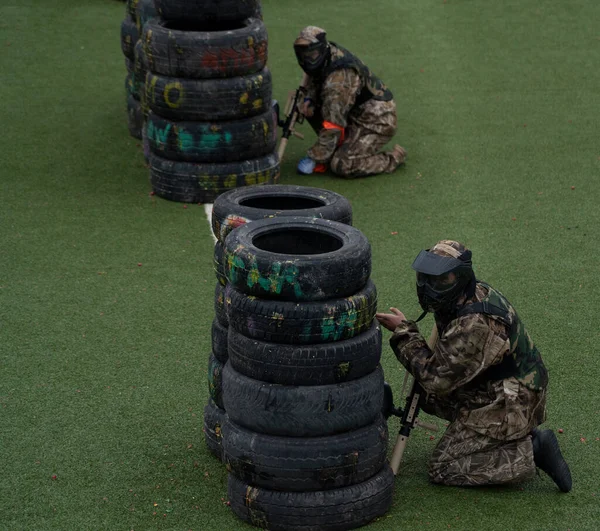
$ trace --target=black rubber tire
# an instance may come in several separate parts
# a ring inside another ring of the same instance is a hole
[[[246,76],[221,79],[190,79],[169,77],[156,74],[148,75],[147,96],[150,109],[158,115],[172,120],[191,121],[235,120],[263,114],[272,107],[272,75],[266,66],[263,70]]]
[[[183,22],[192,25],[209,28],[215,25],[238,22],[255,15],[260,4],[260,0],[207,0],[190,2],[189,0],[154,0],[157,9],[162,18],[166,20]]]
[[[124,58],[127,73],[129,74],[133,73],[134,69],[134,61],[131,59],[127,57]]]
[[[267,63],[268,47],[268,37],[266,27],[260,19],[254,18],[247,19],[235,29],[224,31],[188,31],[187,26],[179,26],[159,18],[155,18],[146,22],[143,33],[144,50],[148,59],[149,70],[154,73],[176,78],[197,79],[224,78],[244,76],[261,71]]]
[[[369,375],[358,379],[338,384],[317,386],[285,386],[263,382],[246,377],[236,371],[227,363],[222,372],[223,403],[232,421],[252,431],[272,435],[296,437],[317,437],[331,435],[361,428],[373,422],[381,412],[383,401],[384,385],[383,372],[380,366]]]
[[[317,301],[352,296],[366,285],[371,273],[371,247],[366,237],[357,229],[345,224],[329,220],[301,217],[285,217],[259,220],[243,225],[228,235],[225,241],[225,268],[228,281],[235,288],[247,294],[262,298],[289,301]]]
[[[343,196],[332,191],[319,188],[291,185],[278,185],[259,186],[234,189],[221,195],[215,202],[213,206],[211,222],[213,233],[220,241],[224,241],[229,232],[238,226],[250,221],[267,218],[297,216],[327,219],[347,224],[352,226],[352,208],[350,202]]]
[[[217,164],[213,163],[197,163],[179,162],[165,159],[149,152],[150,178],[152,189],[159,196],[169,200],[190,203],[211,203],[222,193],[237,187],[273,183],[279,178],[280,170],[279,158],[275,152],[264,157],[238,162]]]
[[[208,362],[208,384],[210,397],[220,409],[225,409],[223,399],[223,383],[222,376],[224,364],[215,357],[214,354],[210,354]]]
[[[243,294],[228,284],[226,288],[226,303],[229,326],[248,337],[268,342],[287,344],[307,344],[324,343],[351,338],[366,331],[371,328],[377,307],[377,291],[372,281],[368,281],[364,289],[347,298],[329,300],[322,302],[312,302],[300,304],[296,302],[265,300]]]
[[[394,474],[387,463],[376,475],[366,481],[352,486],[323,491],[301,492],[283,492],[255,487],[240,480],[230,473],[228,479],[228,497],[232,511],[241,519],[257,527],[266,528],[273,531],[342,531],[363,526],[386,513],[391,507],[394,491]]]
[[[215,242],[213,261],[213,264],[216,277],[218,281],[223,287],[227,285],[227,278],[225,274],[224,261],[224,248],[223,244],[219,241]]]
[[[121,49],[126,58],[134,60],[134,47],[139,38],[139,35],[135,20],[134,18],[128,16],[121,22]]]
[[[131,136],[137,139],[142,139],[143,115],[140,102],[134,98],[132,94],[127,94],[127,101],[128,128]]]
[[[275,490],[301,492],[345,487],[365,481],[380,471],[386,461],[388,436],[387,422],[380,414],[375,422],[360,429],[326,437],[317,437],[305,438],[271,436],[249,431],[228,420],[225,429],[228,436],[223,445],[223,457],[228,470],[235,474],[237,478],[254,486]]]
[[[228,327],[221,324],[216,317],[213,320],[211,327],[211,334],[212,352],[215,358],[223,364],[227,363],[228,357]]]
[[[142,57],[140,57],[140,53],[143,53],[140,40],[135,44],[134,49],[133,70],[126,77],[126,89],[128,93],[132,95],[135,99],[140,100],[145,91],[144,89],[145,83],[145,74]]]
[[[151,150],[160,156],[172,160],[178,161],[208,163],[221,163],[241,161],[268,155],[275,151],[277,140],[277,129],[276,116],[272,109],[257,116],[238,120],[197,122],[191,121],[174,121],[161,117],[150,111],[147,120],[147,134]]]
[[[213,400],[210,398],[204,409],[204,425],[203,427],[205,442],[210,452],[221,461],[223,460],[223,446],[222,448],[223,436],[222,427],[225,423],[227,416],[225,411],[217,407]]]
[[[250,378],[267,382],[290,386],[299,385],[320,385],[333,384],[357,379],[370,373],[376,368],[380,361],[382,348],[382,330],[375,319],[370,329],[348,340],[310,345],[291,345],[264,342],[249,338],[239,333],[233,328],[229,329],[227,341],[229,362],[236,371]]]
[[[142,36],[143,27],[145,23],[149,20],[158,16],[158,13],[156,9],[154,0],[138,0],[138,4],[136,8],[136,14],[135,18],[138,29],[140,36]]]
[[[223,327],[227,328],[229,325],[229,323],[226,311],[225,298],[225,287],[221,283],[217,282],[215,288],[215,318]]]

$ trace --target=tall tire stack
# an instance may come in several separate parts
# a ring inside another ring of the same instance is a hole
[[[124,55],[127,72],[125,80],[126,105],[127,111],[128,127],[131,137],[142,139],[142,110],[140,102],[140,90],[139,79],[136,79],[135,72],[135,48],[140,35],[137,23],[137,12],[138,0],[126,0],[125,17],[121,24],[121,48]]]
[[[261,16],[259,0],[153,0],[159,16],[145,23],[143,31],[143,48],[147,64],[146,99],[149,109],[146,128],[146,134],[149,151],[150,179],[153,191],[163,198],[180,202],[211,203],[223,192],[236,187],[275,182],[279,175],[279,161],[276,153],[277,119],[272,104],[272,89],[271,74],[267,66],[267,32]]]
[[[263,185],[238,188],[226,192],[218,197],[213,206],[211,220],[213,233],[216,239],[214,254],[214,267],[217,280],[215,291],[215,316],[211,327],[212,351],[208,361],[208,384],[210,397],[205,409],[204,424],[205,440],[210,452],[222,459],[222,429],[225,419],[225,413],[222,395],[222,372],[228,357],[228,333],[229,323],[225,306],[225,292],[227,280],[223,258],[225,239],[232,230],[239,226],[255,220],[268,218],[297,216],[327,219],[351,225],[352,221],[352,209],[348,200],[339,194],[323,189],[289,185]]]
[[[256,526],[284,530],[342,530],[362,526],[388,511],[392,501],[394,476],[386,460],[388,433],[382,413],[384,376],[380,365],[381,331],[375,319],[377,291],[371,279],[371,248],[365,236],[355,228],[335,221],[301,217],[273,217],[242,225],[227,234],[224,244],[225,271],[228,282],[224,293],[228,320],[228,360],[222,371],[222,400],[227,413],[222,428],[223,459],[229,471],[228,495],[232,510],[241,519]]]

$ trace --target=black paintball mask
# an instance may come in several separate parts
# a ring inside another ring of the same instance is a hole
[[[294,50],[300,67],[309,75],[317,75],[324,67],[328,62],[330,58],[330,50],[329,43],[327,42],[325,33],[321,33],[316,36],[318,42],[305,45],[294,45]]]
[[[474,294],[476,281],[472,266],[472,252],[468,249],[457,258],[443,256],[423,249],[414,261],[412,267],[417,273],[417,292],[420,305],[425,313],[430,312],[446,314],[451,313],[455,310],[459,298],[465,293],[469,299]]]

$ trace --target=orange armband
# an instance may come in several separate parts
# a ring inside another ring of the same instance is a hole
[[[328,130],[332,130],[332,129],[341,131],[341,135],[339,140],[338,142],[338,146],[342,144],[344,142],[345,138],[345,130],[343,127],[328,121],[324,121],[323,124],[323,128]]]

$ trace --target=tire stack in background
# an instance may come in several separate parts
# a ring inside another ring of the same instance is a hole
[[[206,443],[210,451],[221,460],[222,456],[222,429],[225,419],[225,412],[222,395],[222,370],[228,358],[228,333],[229,323],[225,306],[225,289],[228,284],[223,260],[225,240],[229,233],[237,227],[253,221],[268,218],[297,216],[328,219],[352,225],[352,208],[347,199],[332,191],[317,188],[289,185],[262,185],[238,188],[224,193],[217,198],[213,206],[211,222],[213,234],[217,240],[214,249],[214,267],[217,280],[215,291],[215,316],[211,326],[212,351],[208,361],[208,374],[209,400],[204,411],[204,430]]]
[[[125,80],[126,106],[127,110],[128,128],[131,136],[138,139],[142,139],[142,110],[140,100],[140,83],[135,74],[135,49],[139,39],[139,32],[137,20],[137,12],[138,0],[126,0],[125,17],[121,24],[121,48],[124,55],[127,72]]]
[[[262,19],[259,0],[154,0],[158,16],[145,23],[142,38],[147,69],[146,84],[146,102],[149,108],[145,133],[149,150],[150,179],[153,191],[162,198],[182,202],[210,203],[223,192],[236,187],[276,182],[279,175],[279,162],[276,151],[277,119],[272,103],[272,75],[267,67],[267,32]]]
[[[365,236],[357,229],[335,221],[297,217],[273,217],[242,225],[230,232],[224,242],[224,263],[228,283],[224,292],[228,321],[228,360],[222,370],[222,399],[226,413],[222,427],[223,459],[229,471],[228,498],[235,515],[256,526],[283,530],[326,529],[349,529],[361,526],[390,510],[395,479],[387,461],[388,428],[382,413],[384,376],[380,365],[381,331],[374,317],[377,303],[376,289],[371,279],[371,248]]]

